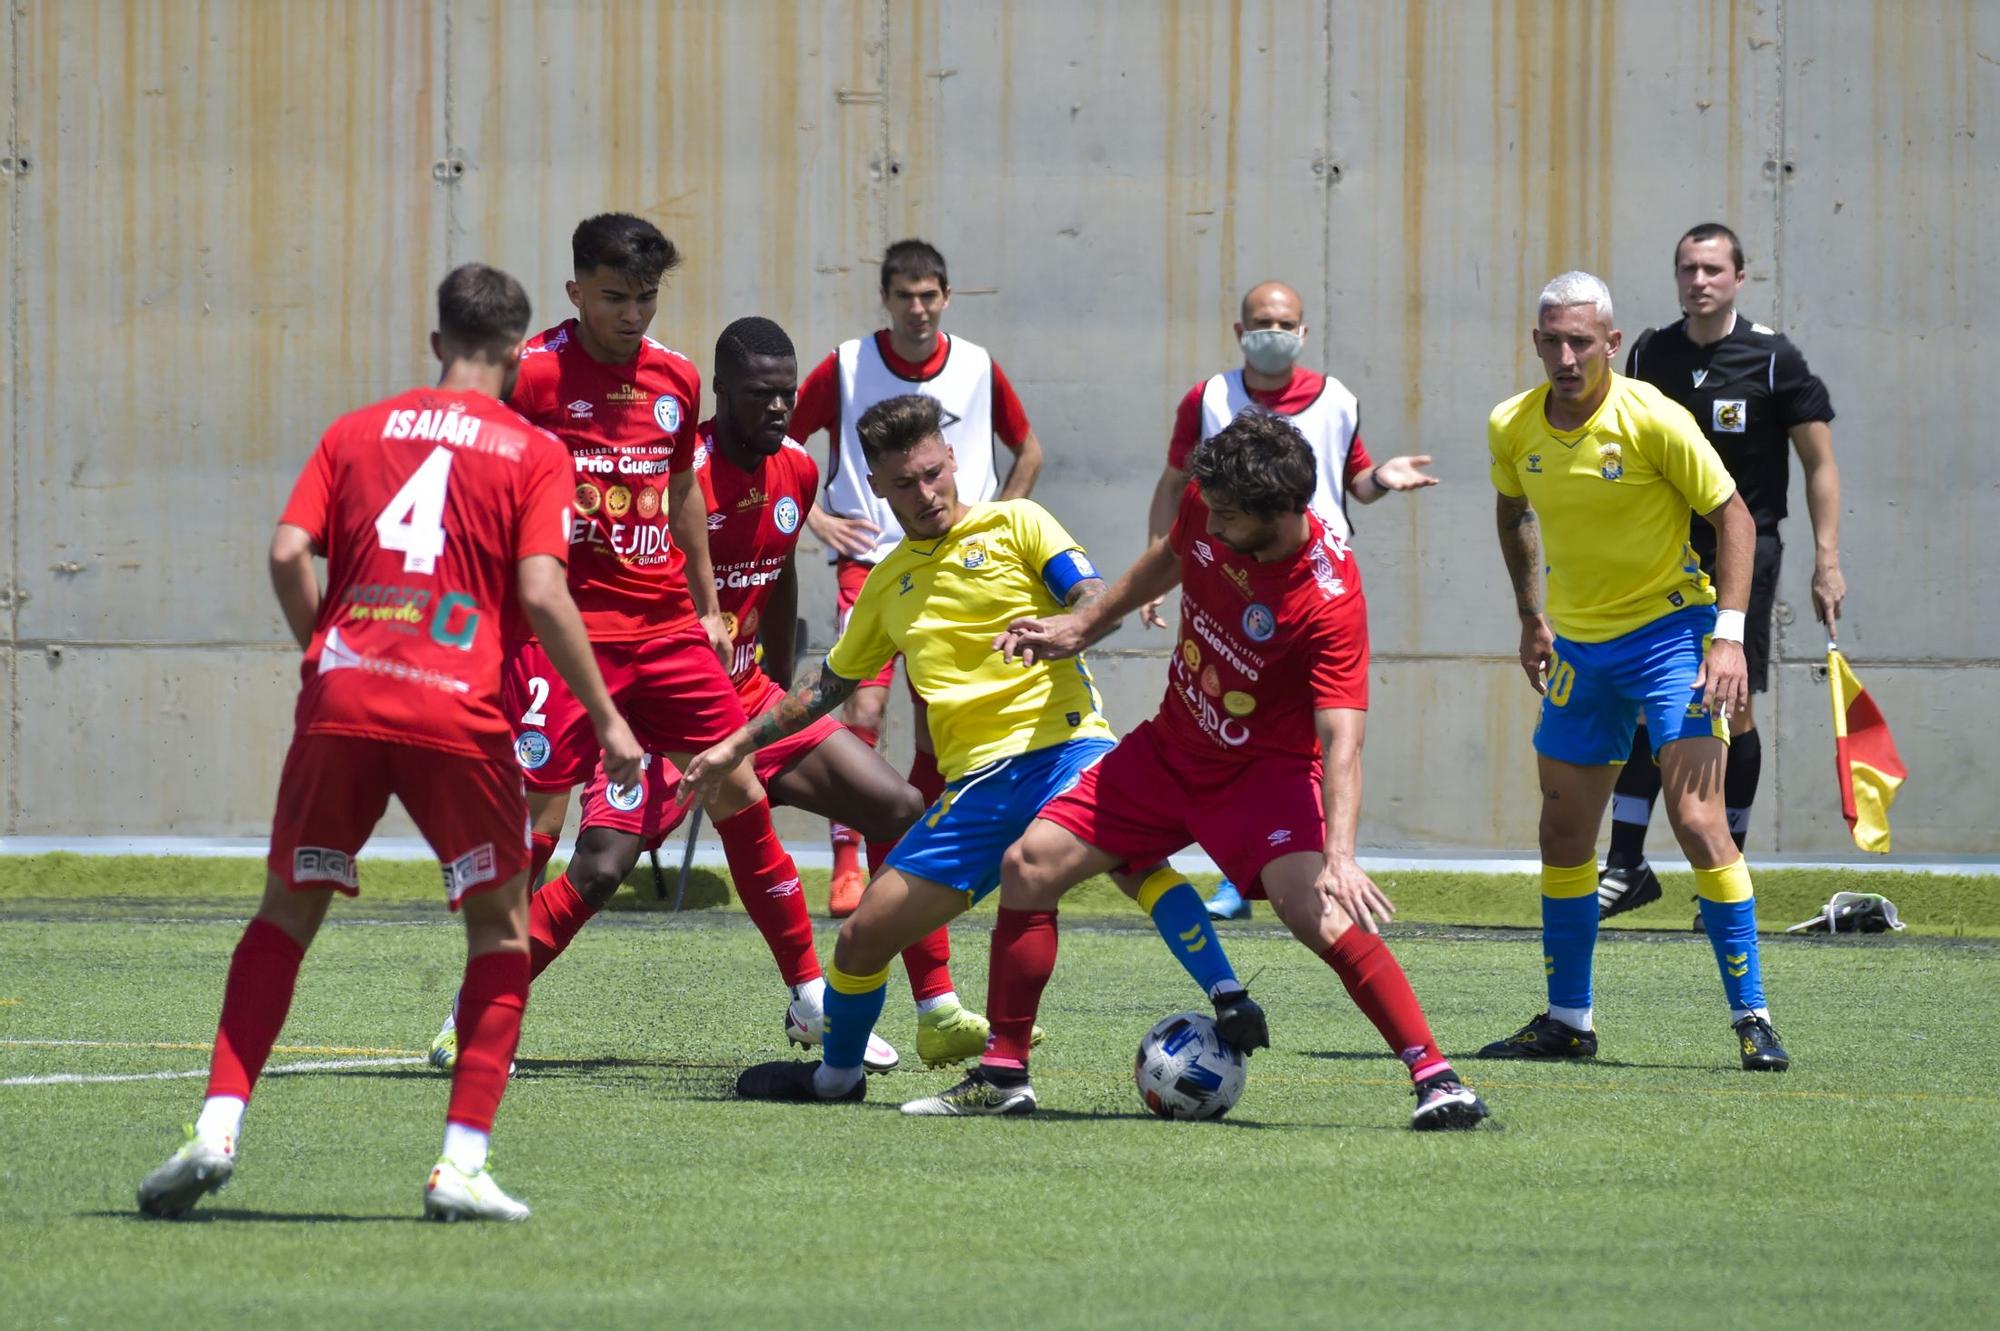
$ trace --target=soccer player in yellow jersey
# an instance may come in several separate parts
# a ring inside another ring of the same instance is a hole
[[[870,573],[822,670],[787,699],[687,765],[682,798],[713,788],[749,754],[831,711],[900,651],[923,700],[946,789],[894,849],[841,930],[828,980],[821,1062],[784,1061],[755,1065],[740,1076],[736,1092],[745,1098],[802,1101],[864,1098],[863,1047],[882,1008],[888,966],[900,950],[958,915],[999,886],[1002,856],[1049,800],[1065,791],[1115,744],[1083,658],[1015,663],[994,648],[1015,620],[1078,608],[1103,595],[1106,586],[1077,542],[1039,504],[1023,499],[963,505],[957,497],[954,456],[943,438],[940,402],[914,393],[877,402],[857,422],[873,492],[888,502],[904,531],[903,539]],[[1167,945],[1216,1004],[1218,1029],[1246,1050],[1268,1043],[1262,1015],[1231,971],[1196,891],[1164,866],[1121,884],[1147,908]],[[1000,910],[995,945],[1053,946],[1054,912]],[[1031,1113],[1035,1099],[1022,1069],[1017,1084],[1000,1085],[977,1113]]]
[[[1596,1055],[1590,973],[1599,920],[1595,843],[1613,785],[1643,710],[1674,833],[1694,869],[1701,918],[1715,950],[1744,1069],[1783,1071],[1790,1063],[1770,1024],[1761,983],[1753,890],[1748,869],[1728,830],[1723,794],[1729,711],[1749,705],[1743,640],[1755,523],[1718,455],[1686,410],[1653,386],[1611,370],[1620,342],[1608,288],[1594,275],[1571,271],[1553,279],[1541,294],[1533,340],[1549,381],[1496,406],[1487,425],[1500,542],[1521,617],[1520,662],[1542,702],[1535,738],[1543,797],[1540,837],[1546,1012],[1480,1052],[1486,1057],[1583,1058]],[[1687,542],[1692,511],[1714,526],[1719,549],[1713,585]]]

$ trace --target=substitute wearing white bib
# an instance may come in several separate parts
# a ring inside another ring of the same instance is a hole
[[[897,373],[883,358],[876,338],[872,335],[843,342],[836,351],[840,397],[838,424],[839,440],[834,469],[826,484],[826,508],[839,517],[867,519],[881,529],[870,551],[851,557],[868,564],[878,564],[902,539],[902,529],[887,502],[875,496],[868,486],[869,469],[856,428],[860,416],[875,403],[912,392],[937,399],[943,407],[943,437],[955,454],[959,499],[967,505],[986,502],[996,497],[1000,482],[995,464],[993,410],[993,359],[985,349],[960,337],[949,336],[945,364],[929,379],[915,380]]]
[[[1272,412],[1289,420],[1304,438],[1315,458],[1316,484],[1311,506],[1333,536],[1344,540],[1352,533],[1345,509],[1349,457],[1358,431],[1358,399],[1333,376],[1325,376],[1320,392],[1309,405],[1295,413]],[[1202,441],[1216,436],[1247,409],[1270,410],[1253,400],[1244,383],[1242,368],[1213,375],[1202,387]]]

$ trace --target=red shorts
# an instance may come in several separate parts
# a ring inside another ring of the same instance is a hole
[[[477,758],[415,745],[337,734],[301,732],[296,734],[283,767],[268,860],[269,871],[294,890],[330,888],[350,896],[359,895],[356,856],[382,816],[391,794],[399,799],[441,861],[449,906],[455,911],[465,896],[504,884],[529,868],[528,817],[518,770],[501,755]]]
[[[594,654],[606,685],[642,747],[652,753],[699,752],[731,734],[746,718],[735,688],[698,622],[662,637],[648,640],[594,644]],[[515,755],[529,790],[567,790],[587,781],[601,754],[586,712],[567,688],[539,643],[516,644],[502,671],[502,707],[515,729]]]
[[[862,587],[874,566],[842,555],[837,561],[837,628],[843,633],[847,625],[849,614],[859,595]],[[892,657],[875,676],[858,682],[858,688],[888,688],[893,684],[897,659]]]
[[[583,796],[580,829],[602,827],[639,836],[654,846],[682,822],[690,809],[675,802],[675,790],[681,775],[675,764],[662,756],[648,755],[648,766],[637,790],[610,791],[601,761],[593,770]],[[781,773],[833,734],[845,728],[831,715],[819,718],[804,729],[756,752],[752,759],[754,775],[768,789]],[[756,717],[776,707],[788,695],[773,680],[758,674],[763,687],[750,713]]]
[[[1320,760],[1304,755],[1202,763],[1188,758],[1149,720],[1124,737],[1110,753],[1083,774],[1076,786],[1044,807],[1038,816],[1070,831],[1085,842],[1132,865],[1154,864],[1195,842],[1248,897],[1264,897],[1261,870],[1279,857],[1304,851],[1323,855],[1325,842]]]

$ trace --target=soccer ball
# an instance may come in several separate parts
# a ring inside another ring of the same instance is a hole
[[[1246,1078],[1244,1053],[1220,1036],[1211,1017],[1186,1011],[1160,1020],[1140,1041],[1134,1067],[1134,1079],[1143,1103],[1157,1116],[1175,1121],[1220,1118],[1239,1099]]]

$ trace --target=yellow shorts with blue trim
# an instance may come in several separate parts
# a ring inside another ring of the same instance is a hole
[[[1629,755],[1638,718],[1643,714],[1655,759],[1664,744],[1688,737],[1730,738],[1726,715],[1709,710],[1694,686],[1716,618],[1712,605],[1680,609],[1625,635],[1599,643],[1577,643],[1557,635],[1534,741],[1539,754],[1583,767],[1622,763]]]

